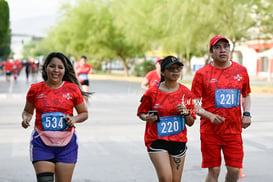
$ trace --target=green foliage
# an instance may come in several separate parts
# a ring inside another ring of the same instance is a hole
[[[47,38],[41,43],[42,47],[46,47],[64,52],[66,54],[78,57],[83,54],[87,55],[88,57],[100,59],[106,57],[116,58],[122,60],[126,71],[128,71],[128,66],[127,59],[132,57],[139,52],[143,52],[143,46],[137,44],[126,38],[126,35],[123,30],[119,28],[115,25],[115,21],[111,6],[111,2],[106,2],[102,0],[96,0],[92,1],[84,0],[79,0],[77,4],[73,7],[68,4],[64,5],[64,17],[49,33]]]
[[[39,52],[61,51],[70,56],[78,57],[83,54],[87,55],[91,59],[106,61],[110,59],[122,60],[126,73],[129,67],[129,60],[135,57],[136,54],[140,55],[144,55],[145,51],[154,50],[161,50],[175,52],[183,60],[190,61],[192,55],[196,55],[201,56],[208,53],[208,45],[210,38],[217,34],[226,35],[236,47],[237,41],[242,41],[264,37],[272,37],[273,28],[272,24],[273,12],[272,14],[273,5],[270,0],[189,0],[185,1],[177,0],[113,0],[109,1],[101,0],[77,0],[74,6],[67,4],[63,4],[62,11],[63,16],[51,30],[48,35],[35,49],[39,49]]]
[[[10,29],[9,16],[9,8],[8,3],[4,0],[0,0],[0,58],[4,58],[4,59],[8,57],[10,53],[11,33]]]
[[[102,70],[101,61],[97,60],[98,59],[94,59],[89,62],[89,63],[92,67],[94,71],[98,71]]]
[[[135,63],[134,68],[133,75],[135,76],[139,76],[143,77],[150,71],[155,69],[155,65],[153,61],[147,60],[144,61],[136,64]]]
[[[255,27],[252,27],[252,29],[255,29],[251,32],[255,32],[256,37],[266,39],[272,39],[273,28],[272,24],[273,14],[272,8],[273,10],[273,5],[272,0],[256,0],[255,3],[256,3],[256,7],[255,8],[256,12],[255,12],[257,17],[255,18],[257,19]],[[257,31],[258,29],[258,33],[257,35]]]
[[[24,58],[32,57],[36,57],[44,54],[43,50],[42,52],[41,49],[38,48],[39,44],[37,41],[30,41],[30,42],[24,45],[23,49],[23,53],[22,53]]]

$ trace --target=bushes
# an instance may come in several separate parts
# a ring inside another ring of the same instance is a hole
[[[143,77],[150,71],[155,69],[155,64],[154,62],[149,60],[145,60],[145,61],[135,64],[134,67],[133,75],[136,76]]]

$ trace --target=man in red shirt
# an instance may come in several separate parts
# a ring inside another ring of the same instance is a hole
[[[17,76],[18,77],[23,66],[22,65],[21,61],[17,60],[16,60],[13,65],[13,72],[14,80],[17,80]]]
[[[75,71],[77,75],[78,79],[82,86],[83,91],[88,92],[89,92],[89,84],[90,86],[88,74],[91,73],[93,73],[93,70],[91,65],[87,64],[87,57],[85,56],[81,56],[79,63],[75,66]],[[86,97],[84,96],[86,102],[88,101],[88,97]]]
[[[161,70],[160,63],[161,59],[159,58],[158,57],[155,63],[155,65],[156,69],[151,71],[147,73],[143,79],[142,83],[141,84],[141,88],[145,90],[145,91],[152,87],[152,86],[156,86],[160,83],[161,77],[161,73],[160,68]]]
[[[229,40],[223,36],[217,35],[210,40],[209,47],[209,51],[213,61],[197,71],[193,80],[192,89],[191,89],[195,103],[196,112],[201,118],[200,130],[202,158],[203,158],[202,165],[203,168],[208,168],[208,174],[206,178],[206,182],[217,182],[220,171],[221,161],[221,152],[222,150],[227,169],[226,182],[236,182],[239,177],[239,171],[242,167],[243,155],[243,145],[241,133],[243,128],[247,128],[251,124],[250,107],[250,91],[249,76],[245,67],[229,59],[230,53],[230,47]],[[242,116],[241,105],[243,109],[243,114]]]
[[[5,61],[4,65],[6,77],[6,81],[9,82],[10,80],[10,76],[12,75],[13,63],[11,59],[10,59],[6,61]]]

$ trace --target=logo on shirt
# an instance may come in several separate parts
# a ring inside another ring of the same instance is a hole
[[[240,81],[242,78],[238,73],[237,76],[234,76],[234,80]]]
[[[214,83],[218,82],[218,80],[214,78],[210,80],[210,83]]]
[[[156,104],[155,103],[154,108],[161,108],[161,105],[160,104]]]
[[[71,98],[70,93],[66,93],[68,94],[63,94],[63,97],[67,99],[68,100],[72,99],[72,96]]]

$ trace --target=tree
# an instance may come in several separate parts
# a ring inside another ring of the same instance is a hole
[[[260,0],[262,1],[257,1],[256,8],[255,6],[256,13],[254,16],[254,17],[256,21],[256,26],[251,29],[252,30],[251,32],[254,36],[253,35],[252,39],[272,39],[273,33],[272,18],[273,20],[273,11],[272,13],[273,5],[272,0]]]
[[[128,59],[134,57],[144,46],[132,42],[128,39],[126,37],[122,29],[117,27],[115,24],[115,18],[112,13],[111,3],[100,0],[92,1],[84,0],[80,0],[76,6],[72,7],[67,4],[64,7],[64,18],[52,29],[43,43],[52,49],[56,49],[64,52],[67,54],[78,57],[83,54],[87,55],[89,57],[100,59],[105,57],[110,58],[117,58],[122,60],[126,76],[128,76]]]
[[[195,50],[205,50],[204,42],[207,41],[207,35],[209,32],[208,26],[209,22],[206,21],[207,15],[206,9],[203,8],[207,3],[206,1],[186,0],[188,1],[174,0],[170,1],[162,0],[151,0],[147,1],[143,0],[132,0],[128,1],[124,0],[117,0],[120,5],[119,17],[118,19],[122,25],[126,32],[127,36],[137,42],[145,42],[146,50],[159,49],[174,52],[181,58],[186,58],[186,60],[190,62],[190,57],[192,52],[198,52]]]
[[[116,0],[121,5],[120,19],[128,32],[129,37],[136,35],[136,41],[147,41],[151,48],[161,48],[164,50],[174,51],[181,57],[186,59],[190,64],[191,54],[199,52],[208,52],[208,43],[211,37],[215,35],[220,34],[227,36],[233,44],[233,50],[234,49],[238,41],[248,40],[253,34],[249,31],[251,28],[256,27],[257,19],[254,15],[259,16],[259,8],[266,0],[262,1],[254,0],[228,0],[189,0],[185,1],[177,0],[168,1],[164,0],[152,0],[148,1],[142,0],[130,0],[129,2],[125,0]],[[267,17],[266,20],[271,20],[269,14],[273,14],[261,9],[260,14],[264,13],[263,17]],[[265,3],[264,8],[265,10],[266,5]]]
[[[8,57],[10,53],[11,34],[10,28],[9,17],[9,8],[8,3],[4,0],[0,0],[0,36],[0,58],[4,58],[4,59]]]
[[[82,54],[86,54],[90,57],[100,60],[121,59],[123,63],[126,74],[128,76],[128,60],[134,58],[136,54],[141,55],[150,50],[159,49],[176,53],[190,64],[191,56],[197,54],[201,55],[208,54],[208,43],[211,37],[218,34],[226,36],[233,42],[233,50],[238,42],[247,40],[263,36],[272,36],[272,30],[271,21],[273,17],[271,0],[206,0],[186,0],[188,1],[174,0],[170,1],[166,0],[113,0],[109,1],[101,0],[78,0],[76,6],[66,5],[63,8],[64,15],[62,18],[51,31],[41,45],[45,49],[52,49],[62,51],[70,55],[78,57]]]

